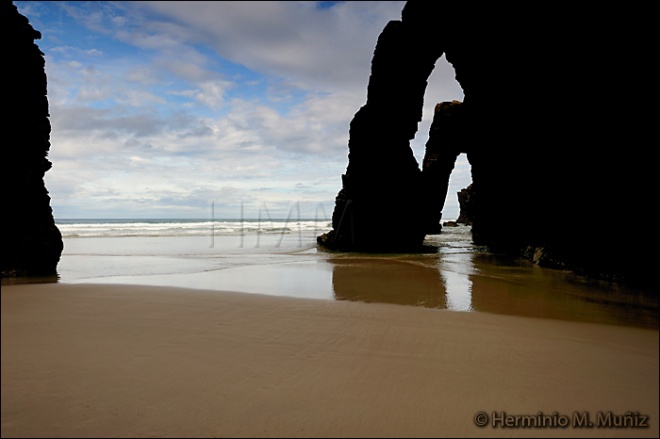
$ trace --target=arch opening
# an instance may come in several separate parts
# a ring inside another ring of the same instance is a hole
[[[441,217],[443,221],[453,221],[465,224],[470,226],[469,213],[464,211],[461,192],[466,198],[471,184],[472,184],[471,167],[466,153],[461,153],[457,158],[453,170],[450,175],[449,180],[447,195],[446,195]]]
[[[471,175],[470,166],[466,156],[467,150],[464,139],[464,123],[462,113],[462,103],[464,99],[464,92],[460,84],[456,79],[456,71],[444,54],[436,60],[435,67],[428,78],[423,111],[423,120],[419,131],[428,133],[423,150],[424,157],[420,160],[424,182],[423,191],[426,197],[421,202],[431,205],[426,213],[427,234],[440,234],[441,223],[458,220],[460,213],[460,206],[458,192],[468,187],[471,183]],[[438,96],[442,102],[438,102]]]

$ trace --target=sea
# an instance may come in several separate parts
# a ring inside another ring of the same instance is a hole
[[[55,221],[64,238],[103,237],[159,237],[202,236],[206,237],[234,235],[240,236],[252,232],[264,234],[279,234],[311,232],[316,233],[330,230],[332,224],[327,220],[253,219],[142,219],[64,219]]]
[[[541,267],[529,261],[496,255],[472,243],[470,226],[443,227],[441,234],[426,236],[425,244],[434,251],[422,253],[398,254],[353,253],[330,251],[316,245],[316,237],[331,230],[331,221],[324,219],[270,219],[55,219],[63,237],[64,249],[54,281],[65,284],[94,283],[165,286],[324,300],[341,300],[443,309],[461,312],[482,312],[640,327],[658,328],[658,300],[656,292],[639,290],[616,283],[585,278],[569,271]]]

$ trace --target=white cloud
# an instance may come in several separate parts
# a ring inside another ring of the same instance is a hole
[[[65,56],[83,56],[98,57],[103,55],[103,52],[101,50],[93,48],[89,49],[83,49],[78,47],[68,46],[59,46],[51,49],[51,53],[56,53]]]
[[[195,99],[206,106],[212,109],[216,109],[221,108],[224,102],[224,97],[226,82],[216,81],[207,81],[199,84],[200,89],[195,94]]]
[[[279,76],[290,80],[299,86],[310,88],[324,87],[332,89],[350,86],[361,89],[368,78],[371,58],[377,38],[387,21],[400,18],[403,2],[344,2],[325,10],[315,8],[313,2],[261,2],[254,4],[247,2],[188,2],[151,1],[130,3],[130,6],[142,11],[147,10],[169,18],[187,30],[185,37],[211,45],[221,56],[255,70]]]
[[[63,3],[64,12],[89,29],[89,38],[67,36],[67,26],[58,27],[57,40],[46,53],[52,132],[50,157],[55,167],[45,175],[56,216],[204,216],[210,202],[215,199],[218,215],[234,216],[241,202],[254,206],[267,202],[274,215],[286,216],[293,202],[323,203],[329,215],[348,161],[348,128],[353,115],[365,102],[371,59],[378,36],[389,19],[399,19],[404,2],[342,2],[327,10],[318,10],[312,2],[162,2]],[[439,101],[463,98],[450,66],[442,59],[429,81],[423,121],[412,145],[420,163],[434,106]],[[456,180],[469,183],[467,163],[457,163]],[[46,28],[56,29],[56,23],[45,23]]]

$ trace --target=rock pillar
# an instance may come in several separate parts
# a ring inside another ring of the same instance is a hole
[[[0,4],[0,26],[5,34],[3,79],[5,88],[2,118],[3,122],[2,173],[2,196],[3,204],[1,265],[2,279],[20,276],[55,274],[63,246],[61,234],[55,225],[49,197],[44,181],[45,172],[52,167],[47,157],[50,146],[50,126],[44,55],[33,41],[42,37],[18,11],[14,4],[4,0]]]

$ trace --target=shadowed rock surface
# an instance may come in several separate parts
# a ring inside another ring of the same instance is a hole
[[[342,178],[343,186],[337,197],[332,220],[334,230],[318,239],[321,244],[334,249],[375,251],[403,251],[419,249],[426,233],[425,226],[421,221],[423,195],[420,190],[423,177],[410,146],[422,117],[422,106],[428,78],[442,52],[440,46],[432,50],[415,51],[410,49],[425,47],[430,37],[429,28],[424,26],[410,26],[407,21],[390,21],[378,39],[373,58],[367,94],[367,102],[356,114],[350,125],[349,136],[349,165]],[[384,213],[387,221],[382,221]]]
[[[468,225],[472,225],[473,212],[474,208],[471,197],[472,191],[472,185],[467,186],[469,187],[460,190],[457,194],[460,209],[458,218],[457,218],[456,222],[461,224]]]
[[[463,144],[465,137],[465,130],[462,115],[462,107],[459,101],[437,103],[434,112],[434,117],[429,132],[429,138],[426,144],[422,170],[422,189],[424,197],[423,206],[428,210],[423,213],[423,219],[426,223],[426,234],[437,234],[441,232],[440,222],[445,200],[449,185],[450,176],[459,153],[466,152],[467,146]]]
[[[50,127],[47,94],[47,82],[44,56],[34,41],[42,36],[30,25],[27,18],[20,14],[15,6],[9,1],[1,1],[0,6],[0,23],[4,42],[3,76],[5,97],[3,101],[2,158],[2,191],[3,213],[1,268],[3,278],[32,275],[54,275],[63,247],[61,235],[54,222],[49,196],[44,183],[44,174],[52,167],[47,157],[50,146]]]
[[[650,71],[648,45],[652,33],[643,20],[633,27],[628,25],[641,17],[621,9],[575,10],[502,9],[501,5],[460,10],[448,2],[407,1],[400,20],[388,23],[377,42],[368,89],[367,103],[358,111],[350,125],[349,162],[335,206],[332,231],[317,240],[330,249],[369,251],[396,250],[420,246],[426,233],[437,223],[437,205],[446,193],[444,173],[452,168],[456,145],[439,135],[440,143],[434,147],[446,160],[433,166],[443,169],[434,189],[424,177],[410,151],[409,140],[414,137],[421,117],[426,81],[437,59],[443,54],[453,66],[465,97],[461,105],[462,139],[456,143],[466,146],[473,180],[470,196],[473,241],[497,253],[528,257],[543,265],[569,268],[581,273],[643,282],[650,281],[652,254],[658,243],[654,225],[641,226],[629,235],[613,229],[620,218],[631,214],[646,221],[654,217],[650,191],[654,165],[642,152],[649,121],[642,113],[645,71]]]

